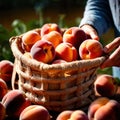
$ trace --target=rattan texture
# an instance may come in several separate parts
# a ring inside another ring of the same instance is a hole
[[[45,106],[48,110],[57,111],[61,111],[69,109],[73,109],[84,108],[84,106],[89,105],[95,98],[93,86],[93,84],[96,78],[97,72],[96,72],[100,65],[101,64],[102,64],[105,59],[105,57],[100,57],[95,59],[87,60],[79,60],[71,62],[59,64],[46,64],[27,57],[23,55],[25,53],[24,52],[21,46],[22,38],[22,36],[16,36],[11,38],[10,37],[10,41],[11,49],[15,58],[13,75],[12,78],[12,85],[13,89],[19,89],[23,91],[33,104],[37,104]],[[17,83],[18,87],[16,88],[14,87],[16,82],[16,74],[18,75],[18,79]]]

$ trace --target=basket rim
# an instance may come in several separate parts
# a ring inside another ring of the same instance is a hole
[[[86,60],[78,60],[70,62],[58,64],[49,64],[38,61],[34,59],[29,58],[23,55],[24,54],[20,51],[19,46],[20,41],[21,43],[21,36],[13,36],[15,37],[11,37],[9,41],[10,43],[11,49],[15,58],[16,59],[17,59],[24,63],[28,66],[37,70],[41,69],[42,70],[49,70],[47,69],[51,70],[55,69],[64,70],[65,70],[69,68],[69,69],[73,69],[79,67],[79,66],[83,67],[87,66],[89,68],[87,69],[91,68],[91,66],[99,67],[101,63],[102,64],[106,58],[107,57],[103,56],[97,58]]]

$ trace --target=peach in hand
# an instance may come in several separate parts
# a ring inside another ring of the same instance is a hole
[[[107,103],[108,103],[108,102],[110,99],[106,97],[101,97],[99,98],[98,98],[92,102],[89,106],[88,111],[88,117],[90,120],[94,120],[94,118],[96,111]]]
[[[55,53],[55,49],[52,43],[46,40],[39,40],[41,41],[37,41],[32,47],[30,52],[32,57],[32,58],[36,60],[44,63],[48,63],[52,62],[55,57],[56,51]]]
[[[42,37],[42,40],[47,40],[51,42],[54,46],[56,48],[61,42],[62,44],[62,36],[59,32],[55,31],[52,31]]]
[[[85,33],[81,28],[77,27],[72,27],[68,29],[64,32],[63,37],[63,42],[67,42],[70,43],[75,47],[77,48],[75,49],[78,49],[81,43],[85,40],[86,40],[86,34]]]
[[[1,61],[0,62],[0,78],[4,80],[6,82],[12,81],[11,80],[13,70],[13,66],[14,66],[12,62],[8,60],[3,60]]]
[[[60,33],[61,34],[62,33],[60,27],[55,23],[48,23],[44,24],[41,28],[41,34],[42,38],[45,34],[47,34],[52,31],[56,31]]]
[[[33,44],[36,44],[34,43],[41,39],[41,37],[39,33],[35,31],[31,30],[33,31],[29,31],[23,34],[22,39],[22,46],[25,51],[29,52]]]
[[[6,82],[4,80],[0,79],[0,100],[2,100],[2,99],[8,91],[8,88]]]
[[[78,54],[77,50],[72,44],[65,42],[64,42],[60,44],[55,48],[56,54],[56,58],[58,59],[62,59],[68,62],[74,61],[78,59]]]
[[[114,95],[115,95],[115,94],[117,91],[118,86],[116,82],[116,79],[111,75],[103,74],[99,76],[98,76],[95,82],[94,81],[94,86],[96,95],[108,97],[110,97]]]
[[[31,105],[27,107],[22,111],[22,114],[21,112],[20,116],[19,120],[50,120],[50,115],[47,109],[44,107],[40,105]]]
[[[84,41],[83,41],[79,47],[79,54],[81,59],[92,59],[102,56],[103,52],[103,48],[102,44],[98,41],[96,40],[88,39]]]
[[[3,98],[1,103],[2,103],[6,110],[6,115],[11,118],[18,118],[21,112],[32,103],[27,99],[22,91],[18,90],[12,90],[8,92]]]

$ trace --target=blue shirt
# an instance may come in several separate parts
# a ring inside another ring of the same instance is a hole
[[[110,27],[113,27],[114,28],[116,37],[119,36],[120,36],[120,11],[119,7],[120,9],[119,3],[120,5],[120,0],[88,0],[86,5],[84,15],[82,20],[81,21],[80,26],[82,26],[84,24],[89,24],[93,26],[94,26],[97,31],[99,35],[100,36],[106,32]]]

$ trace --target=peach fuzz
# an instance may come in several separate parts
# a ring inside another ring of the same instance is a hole
[[[25,48],[25,51],[29,52],[31,48],[34,43],[41,39],[41,37],[39,33],[35,31],[31,30],[33,31],[29,31],[23,34],[22,39],[22,46],[24,50]]]
[[[18,118],[21,112],[32,103],[27,99],[26,100],[24,93],[19,90],[12,90],[8,92],[3,98],[1,102],[5,108],[6,110],[6,115],[11,118]]]
[[[0,103],[0,120],[5,120],[6,111],[5,108],[1,102]]]
[[[42,40],[47,40],[51,42],[54,46],[56,48],[59,44],[63,42],[63,40],[62,36],[59,32],[55,31],[51,31],[51,32],[47,34],[42,37]]]
[[[56,119],[57,120],[69,120],[71,115],[73,112],[72,110],[65,110],[60,113],[58,115]]]
[[[73,27],[69,28],[64,32],[63,37],[63,42],[67,42],[70,43],[75,47],[77,48],[75,49],[78,49],[81,43],[85,40],[86,40],[86,34],[85,33],[81,28],[77,27]]]
[[[92,59],[102,56],[103,52],[103,48],[102,44],[98,41],[96,40],[88,39],[84,41],[83,41],[79,47],[79,54],[81,59]]]
[[[96,111],[94,118],[96,120],[119,120],[120,118],[120,102],[119,104],[116,100],[112,100],[112,98],[110,101]]]
[[[56,54],[56,59],[62,59],[68,62],[74,61],[78,59],[78,54],[77,50],[72,44],[65,42],[64,42],[60,44],[55,48]]]
[[[8,91],[8,88],[6,82],[4,80],[0,79],[0,100],[2,100],[2,99]]]
[[[8,60],[3,60],[1,61],[0,62],[0,78],[4,80],[6,82],[12,81],[11,80],[13,70],[13,66],[14,66],[12,62]]]
[[[36,60],[44,63],[48,63],[52,62],[55,57],[55,53],[56,55],[55,50],[55,49],[52,43],[46,40],[39,40],[41,41],[37,41],[32,47],[30,52],[32,57],[32,58]]]
[[[94,120],[94,117],[96,112],[99,108],[103,106],[107,103],[108,103],[110,99],[106,97],[100,97],[98,98],[91,103],[88,108],[88,117],[90,120]]]
[[[29,106],[23,110],[21,114],[20,113],[20,117],[19,120],[50,120],[50,115],[47,109],[44,107],[40,105],[31,105]]]
[[[80,110],[75,110],[71,115],[69,120],[89,120],[87,115],[84,111]]]
[[[48,23],[44,24],[41,28],[41,34],[42,38],[45,34],[47,34],[52,31],[56,31],[60,33],[61,35],[62,33],[60,27],[55,23]]]
[[[116,79],[111,75],[103,74],[99,76],[98,76],[94,83],[95,94],[99,96],[101,96],[110,97],[115,95],[117,91],[118,86],[116,82]]]

